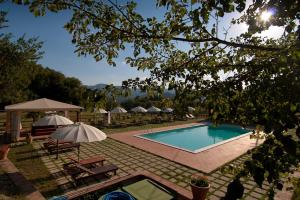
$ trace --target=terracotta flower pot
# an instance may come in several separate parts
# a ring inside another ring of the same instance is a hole
[[[7,159],[8,151],[9,153],[10,148],[8,144],[4,144],[6,145],[2,145],[0,148],[0,160]]]
[[[190,184],[192,191],[193,196],[193,200],[205,200],[210,187],[210,185],[209,185],[206,187],[200,187],[195,185],[191,183]]]

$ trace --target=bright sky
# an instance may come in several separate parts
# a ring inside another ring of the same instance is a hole
[[[8,11],[8,20],[9,27],[1,30],[2,31],[7,33],[11,32],[17,38],[25,34],[27,38],[34,37],[39,37],[39,40],[44,42],[43,48],[44,54],[43,58],[38,62],[44,66],[45,66],[61,72],[67,76],[77,77],[84,85],[92,85],[100,83],[112,84],[117,85],[121,85],[122,81],[131,78],[139,77],[144,78],[150,73],[148,72],[137,71],[136,69],[129,66],[124,62],[125,57],[130,55],[130,51],[122,52],[116,60],[117,67],[110,66],[104,61],[97,62],[91,57],[78,57],[74,52],[75,48],[71,41],[71,36],[63,27],[66,22],[70,19],[70,13],[66,12],[53,13],[49,12],[43,17],[34,17],[32,13],[29,12],[27,7],[13,4],[8,2],[2,4],[0,9],[3,10]],[[146,16],[154,16],[158,17],[162,15],[161,10],[155,8],[155,1],[143,0],[138,0],[138,11]],[[232,36],[245,31],[248,28],[244,25],[232,28],[228,35]],[[220,25],[228,26],[231,18],[235,15],[231,14],[226,17],[224,22]],[[268,35],[269,33],[278,34],[278,29],[274,30],[264,34]]]
[[[143,78],[150,74],[147,72],[137,71],[136,69],[129,66],[124,62],[126,56],[130,56],[123,51],[116,60],[117,67],[110,66],[104,61],[96,62],[91,56],[85,57],[79,57],[74,52],[75,48],[71,41],[71,36],[63,27],[66,22],[70,19],[71,15],[66,12],[53,13],[49,12],[43,17],[34,17],[32,13],[29,12],[27,7],[13,4],[9,2],[2,4],[0,10],[8,11],[8,23],[9,27],[2,30],[1,31],[9,33],[10,31],[17,38],[25,34],[27,38],[34,37],[39,37],[39,40],[44,42],[43,48],[44,54],[43,58],[38,62],[43,65],[61,72],[67,76],[75,77],[81,80],[83,84],[90,85],[101,83],[121,85],[122,81],[130,78],[134,78],[138,77]],[[154,1],[144,0],[140,2],[139,8],[143,13],[150,16],[158,14],[159,10],[152,10],[148,7],[154,7]]]

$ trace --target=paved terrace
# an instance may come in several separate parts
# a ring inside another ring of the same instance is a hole
[[[91,143],[83,143],[81,146],[80,158],[88,158],[97,155],[101,155],[106,158],[106,163],[112,163],[120,167],[116,176],[111,178],[117,178],[139,170],[147,170],[172,182],[186,189],[190,190],[189,181],[191,175],[195,173],[202,173],[199,171],[191,168],[142,150],[117,141],[109,138],[103,141]],[[61,189],[65,192],[75,189],[71,183],[71,179],[63,173],[62,164],[69,161],[66,155],[76,157],[77,153],[76,151],[64,153],[60,154],[59,159],[55,160],[55,155],[48,156],[41,148],[42,143],[37,141],[32,144],[37,151],[44,163],[51,173],[56,179]],[[230,174],[223,174],[218,170],[210,174],[206,174],[210,181],[211,187],[209,193],[209,199],[219,199],[225,195],[227,184],[231,181],[233,176]],[[249,200],[266,199],[266,196],[268,185],[264,184],[262,189],[258,188],[253,180],[244,180],[245,192],[244,199]],[[245,155],[235,160],[230,164],[238,165],[242,164],[250,155]],[[90,181],[88,184],[92,184]],[[82,186],[87,186],[83,184]]]
[[[137,137],[134,135],[146,134],[154,132],[164,131],[179,128],[184,128],[193,126],[197,125],[201,125],[201,123],[192,123],[188,124],[166,127],[156,128],[149,130],[142,130],[125,132],[114,134],[109,135],[109,137],[122,142],[146,151],[163,157],[181,164],[188,166],[206,173],[210,173],[218,168],[244,154],[249,150],[254,148],[256,144],[256,140],[250,139],[249,135],[228,142],[214,147],[198,153],[192,153],[155,142]]]

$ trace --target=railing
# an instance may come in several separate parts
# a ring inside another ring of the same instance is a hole
[[[125,113],[117,114],[113,113],[111,116],[111,123],[114,125],[118,124],[122,124],[135,125],[143,123],[141,122],[150,123],[157,119],[163,122],[171,121],[176,120],[176,116],[171,114],[162,113],[158,114],[154,113],[153,114],[147,113]],[[80,121],[88,124],[100,127],[107,124],[107,114],[81,112],[80,115]],[[28,113],[22,113],[21,120],[22,129],[25,131],[30,131],[32,127],[33,121],[33,117],[28,117]],[[0,133],[5,132],[6,128],[6,115],[5,111],[0,111]],[[77,116],[76,112],[69,112],[68,117],[73,121],[77,121]],[[196,118],[206,119],[208,118],[208,114],[202,113],[194,116],[198,117]]]

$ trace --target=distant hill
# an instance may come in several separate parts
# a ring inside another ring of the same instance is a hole
[[[85,86],[88,88],[93,90],[97,89],[98,90],[104,89],[107,85],[108,84],[104,84],[100,83],[95,85],[89,86]],[[116,86],[114,87],[121,88],[121,86],[120,86]]]
[[[133,98],[138,97],[136,96],[142,97],[146,96],[146,93],[141,91],[142,90],[138,89],[133,91],[131,96],[127,98]],[[108,84],[104,84],[100,83],[95,85],[90,86],[86,86],[87,88],[95,90],[96,88],[96,90],[100,90],[106,87],[107,85]],[[175,96],[175,91],[173,90],[165,90],[164,95],[166,97],[167,97],[171,98]],[[120,86],[116,86],[114,87],[121,88],[121,86]],[[122,100],[124,98],[123,96]]]

